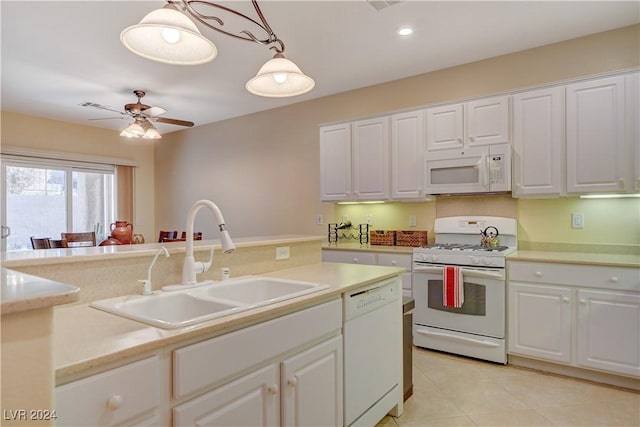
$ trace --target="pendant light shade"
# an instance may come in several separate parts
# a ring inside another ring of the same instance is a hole
[[[145,133],[145,131],[140,124],[136,121],[130,125],[120,133],[120,137],[121,136],[129,138],[137,138],[142,137]]]
[[[195,65],[205,63],[214,59],[217,54],[217,49],[213,43],[202,35],[194,23],[185,15],[170,5],[160,9],[154,10],[145,16],[137,25],[131,26],[122,31],[120,38],[123,45],[133,52],[145,58],[169,64],[186,65]]]
[[[278,52],[272,59],[268,61],[261,67],[256,76],[247,82],[246,89],[250,92],[256,95],[268,97],[289,97],[303,94],[310,91],[315,85],[314,80],[304,74],[296,64],[286,58]]]

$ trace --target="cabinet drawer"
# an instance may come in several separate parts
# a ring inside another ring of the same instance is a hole
[[[376,265],[376,254],[362,251],[351,251],[329,250],[322,250],[322,257],[324,262],[338,262],[371,265]]]
[[[173,391],[176,398],[180,398],[231,378],[244,370],[248,369],[287,351],[334,331],[339,330],[342,326],[342,299],[337,299],[330,302],[268,321],[234,332],[176,350],[173,355],[174,377]]]
[[[406,254],[395,254],[380,253],[378,256],[378,264],[382,266],[391,266],[404,267],[410,272],[412,268],[412,255]]]
[[[58,417],[57,424],[62,425],[104,426],[119,425],[125,421],[151,410],[159,405],[159,388],[160,366],[158,357],[154,356],[131,364],[61,386],[56,388],[56,408]]]
[[[550,284],[559,284],[572,286],[640,292],[640,270],[635,268],[563,264],[508,261],[508,280]]]

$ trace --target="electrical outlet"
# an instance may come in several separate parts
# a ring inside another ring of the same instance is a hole
[[[576,229],[580,229],[584,228],[584,213],[573,213],[571,214],[572,222],[572,228]]]
[[[323,219],[323,215],[321,214],[317,214],[316,219],[316,224],[319,225],[323,225],[324,221]]]
[[[367,214],[366,220],[367,224],[371,225],[373,222],[373,215],[371,214]]]
[[[290,248],[287,246],[283,247],[277,247],[276,250],[276,260],[282,260],[289,259],[290,257]]]
[[[415,215],[411,215],[410,217],[409,215],[409,221],[408,226],[411,227],[416,227],[416,217]]]

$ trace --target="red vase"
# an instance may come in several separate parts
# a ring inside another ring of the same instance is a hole
[[[118,240],[123,244],[131,244],[131,242],[133,231],[133,225],[125,221],[115,221],[117,222],[110,224],[111,236]]]

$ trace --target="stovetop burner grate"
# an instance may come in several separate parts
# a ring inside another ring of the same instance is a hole
[[[423,246],[423,249],[445,250],[458,251],[486,252],[501,252],[510,248],[507,246],[485,247],[487,246],[469,244],[447,243],[437,243],[432,245]]]

